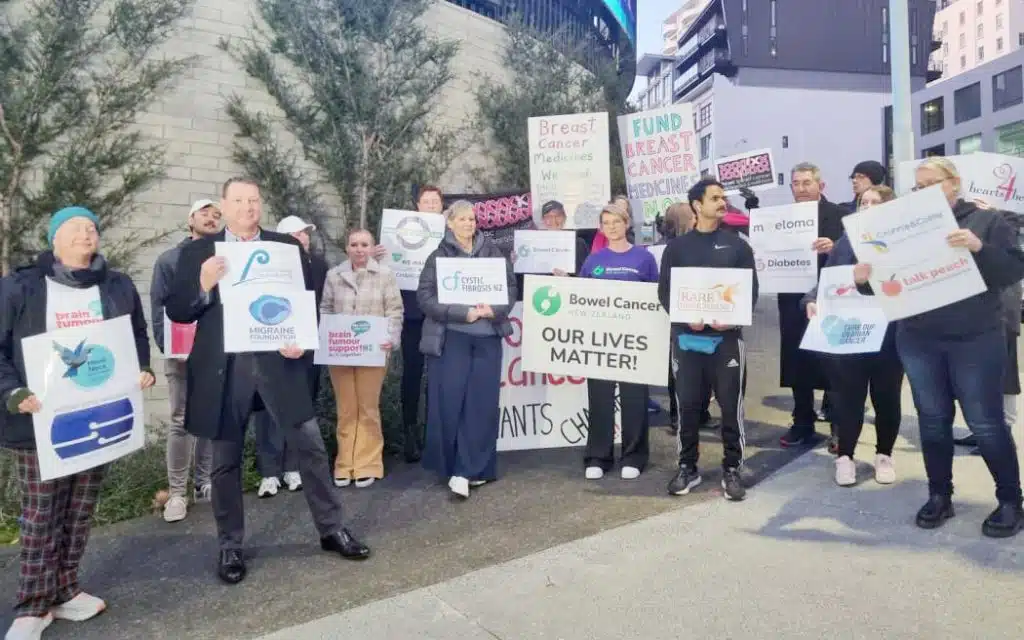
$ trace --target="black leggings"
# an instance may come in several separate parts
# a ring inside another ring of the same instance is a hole
[[[897,354],[884,352],[876,354],[862,354],[836,357],[832,369],[833,390],[831,411],[838,439],[838,455],[852,458],[863,427],[866,400],[869,390],[875,413],[875,424],[877,435],[876,453],[891,456],[900,427],[901,417],[901,397],[903,378],[903,370]]]

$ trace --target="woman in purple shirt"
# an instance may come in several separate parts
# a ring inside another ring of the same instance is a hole
[[[614,464],[615,387],[619,390],[622,426],[621,476],[625,479],[636,479],[648,462],[649,453],[647,404],[649,399],[649,389],[647,385],[591,379],[588,383],[590,425],[585,454],[586,479],[600,479]],[[606,247],[590,255],[585,261],[580,271],[580,277],[638,282],[657,282],[660,275],[654,255],[644,248],[634,246],[626,239],[631,217],[619,204],[612,203],[605,206],[600,216],[600,226],[609,243]]]

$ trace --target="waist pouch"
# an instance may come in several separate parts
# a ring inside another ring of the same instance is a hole
[[[722,336],[703,336],[683,333],[678,336],[678,345],[681,350],[709,354],[714,354],[718,347],[723,341]]]

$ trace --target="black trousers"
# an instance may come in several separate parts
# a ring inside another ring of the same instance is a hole
[[[745,388],[745,350],[741,335],[734,332],[723,335],[723,340],[714,353],[710,354],[682,350],[674,339],[672,348],[677,378],[684,383],[679,388],[680,416],[679,441],[679,465],[693,467],[697,465],[699,454],[699,428],[708,397],[706,390],[709,384],[718,401],[722,414],[723,467],[727,469],[738,468],[742,462],[745,442],[743,407]]]
[[[865,414],[865,404],[869,391],[876,418],[875,423],[877,438],[876,453],[891,456],[899,430],[901,419],[901,395],[904,371],[896,353],[884,351],[876,354],[861,354],[835,357],[830,369],[832,386],[837,393],[833,397],[832,413],[838,439],[838,455],[852,457],[862,430]]]
[[[410,320],[406,319],[402,326],[401,345],[402,358],[401,399],[405,441],[404,446],[406,453],[420,452],[423,446],[424,436],[419,419],[419,403],[421,395],[425,359],[419,349],[422,332],[423,320]]]
[[[584,456],[585,466],[597,466],[608,472],[614,464],[615,410],[615,388],[618,384],[621,410],[621,465],[644,470],[649,458],[649,425],[647,408],[650,388],[646,385],[588,379],[589,417],[588,437]]]

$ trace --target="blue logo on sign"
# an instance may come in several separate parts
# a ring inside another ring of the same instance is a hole
[[[290,301],[286,298],[269,295],[262,295],[251,303],[249,307],[249,311],[252,317],[258,322],[262,324],[271,326],[279,324],[287,319],[291,314],[292,309]]]
[[[114,445],[128,439],[131,435],[134,424],[134,409],[128,397],[86,408],[55,415],[50,431],[52,444],[58,456],[62,459],[70,459],[91,453]]]
[[[270,255],[268,251],[260,249],[253,252],[248,259],[243,269],[239,280],[235,285],[244,283],[248,278],[254,263],[262,265],[267,265],[270,261]]]
[[[67,348],[54,341],[53,347],[67,368],[63,376],[83,388],[90,389],[99,387],[110,379],[114,372],[115,360],[111,351],[102,345],[89,345],[84,338],[75,348]]]
[[[829,345],[836,347],[859,344],[863,344],[875,329],[876,325],[872,323],[866,323],[855,317],[845,318],[834,315],[828,315],[821,320],[821,328]]]

